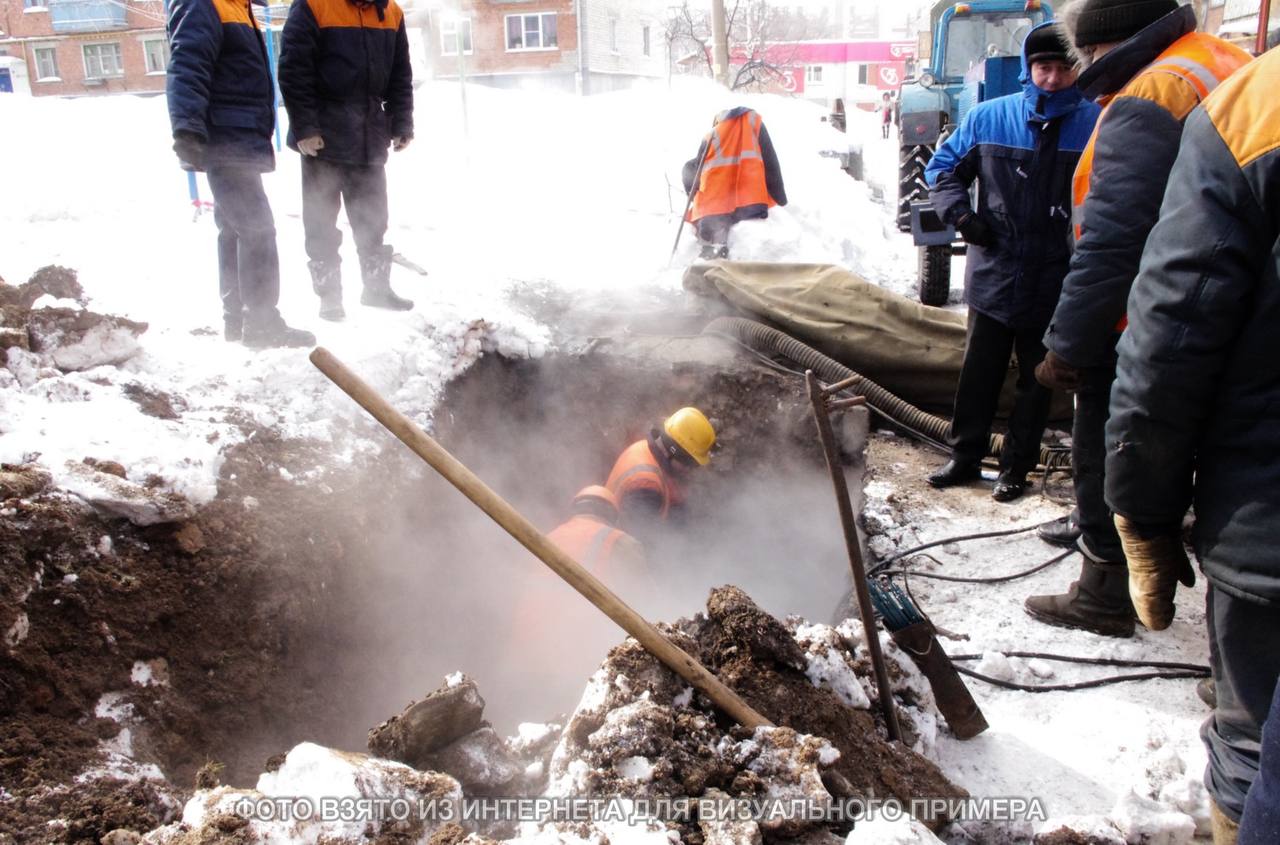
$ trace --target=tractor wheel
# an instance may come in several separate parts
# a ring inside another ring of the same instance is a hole
[[[950,245],[920,247],[919,252],[919,297],[922,304],[929,306],[941,306],[947,303],[950,291],[951,261],[952,251]]]
[[[929,145],[911,145],[900,148],[900,169],[897,224],[900,231],[911,231],[910,207],[912,202],[927,200],[929,191],[924,177],[925,169],[933,154],[933,148]]]

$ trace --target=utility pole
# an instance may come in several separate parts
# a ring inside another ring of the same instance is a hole
[[[727,88],[729,84],[729,59],[725,7],[723,0],[711,0],[712,12],[713,62],[713,74],[717,82]]]

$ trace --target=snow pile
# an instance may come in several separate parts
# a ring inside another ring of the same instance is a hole
[[[174,845],[194,841],[249,841],[272,845],[309,845],[320,840],[333,845],[354,845],[387,838],[402,842],[424,843],[445,824],[446,807],[462,798],[461,788],[451,777],[433,772],[421,772],[401,764],[304,743],[291,750],[276,771],[262,774],[254,791],[221,786],[197,792],[185,805],[181,820],[146,834],[143,840],[148,845]]]

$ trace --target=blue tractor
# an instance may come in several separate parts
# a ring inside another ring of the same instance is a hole
[[[930,207],[924,171],[935,150],[976,103],[1019,91],[1022,42],[1033,27],[1053,17],[1050,5],[1039,0],[975,0],[957,3],[943,0],[931,8],[931,51],[922,59],[919,74],[903,83],[899,96],[900,157],[898,219],[899,230],[911,232],[919,249],[919,296],[925,305],[945,305],[950,291],[951,255],[962,254],[963,246],[953,229],[942,222]]]

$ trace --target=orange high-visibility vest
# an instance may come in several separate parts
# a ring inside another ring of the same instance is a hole
[[[602,577],[610,562],[612,553],[619,539],[627,535],[592,515],[581,514],[574,516],[551,531],[547,537],[568,555],[598,577]]]
[[[721,120],[709,134],[696,194],[686,219],[691,222],[710,216],[728,214],[747,206],[761,204],[772,207],[777,204],[769,194],[766,183],[766,173],[759,141],[761,118],[755,111],[749,110],[738,116]]]
[[[1110,103],[1131,91],[1142,77],[1154,73],[1170,74],[1187,82],[1201,101],[1234,71],[1252,59],[1247,52],[1219,38],[1198,32],[1191,32],[1178,39],[1118,92],[1098,99],[1103,108],[1090,139],[1078,162],[1073,181],[1073,227],[1076,240],[1081,238],[1085,230],[1084,205],[1089,192],[1095,145],[1099,130],[1103,126]],[[1167,107],[1169,103],[1159,103]]]
[[[661,517],[666,518],[672,506],[682,504],[683,492],[677,483],[664,472],[659,461],[654,455],[647,440],[640,440],[630,445],[617,459],[605,485],[617,498],[621,504],[628,493],[644,490],[657,492],[662,496]]]

